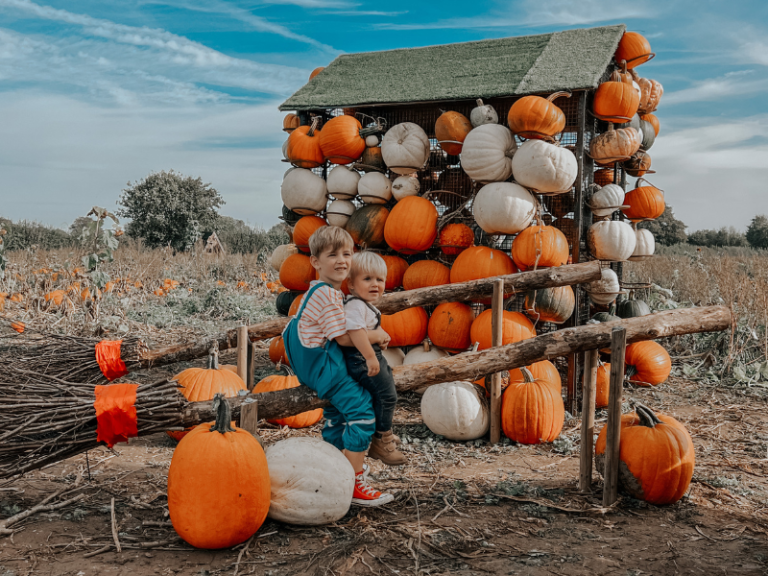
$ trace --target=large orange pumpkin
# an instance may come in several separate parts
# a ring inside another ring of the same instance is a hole
[[[433,344],[450,352],[457,352],[468,349],[471,344],[470,331],[474,318],[474,312],[470,306],[462,303],[452,302],[438,305],[433,312],[428,322],[428,336]]]
[[[618,74],[614,74],[609,81],[600,84],[594,96],[593,109],[596,116],[608,122],[622,123],[629,122],[637,112],[640,99],[639,94],[632,84],[622,81]]]
[[[428,325],[428,316],[425,310],[420,307],[413,307],[390,315],[382,315],[381,320],[381,326],[391,339],[389,347],[413,346],[421,343],[426,336]]]
[[[665,348],[657,343],[649,340],[634,343],[627,346],[625,355],[626,375],[630,382],[643,386],[654,386],[665,382],[671,373],[671,359]]]
[[[310,253],[309,244],[309,239],[314,232],[320,228],[327,225],[326,221],[318,216],[308,215],[300,218],[294,227],[293,234],[294,243],[298,249],[306,253]]]
[[[689,433],[681,423],[670,416],[655,413],[646,407],[637,405],[635,414],[626,414],[621,417],[619,480],[621,487],[633,497],[644,500],[655,505],[671,504],[679,500],[688,491],[695,467],[695,450]],[[596,466],[604,475],[607,426],[601,430],[595,445]]]
[[[439,244],[443,253],[447,255],[457,255],[474,244],[474,234],[471,228],[465,224],[459,223],[446,224],[440,231],[439,236]]]
[[[310,169],[320,166],[324,161],[323,153],[320,147],[320,136],[321,132],[317,127],[320,118],[314,118],[310,126],[301,126],[292,131],[288,139],[288,144],[286,154],[287,158],[291,164],[300,168]]]
[[[260,393],[277,391],[299,387],[300,383],[297,377],[290,373],[285,376],[276,374],[268,376],[259,382],[254,388],[253,393]],[[268,422],[281,426],[287,426],[294,429],[306,428],[312,426],[321,420],[323,416],[323,409],[319,408],[285,418],[268,420]]]
[[[284,341],[282,336],[278,336],[271,340],[268,351],[270,360],[276,364],[283,364],[287,366],[290,366],[285,349]]]
[[[444,285],[450,283],[450,269],[446,266],[438,262],[431,260],[420,260],[409,266],[404,275],[402,285],[405,290],[411,290],[426,287]]]
[[[404,259],[397,256],[389,255],[383,255],[382,257],[386,263],[387,269],[387,273],[385,286],[385,290],[389,291],[394,290],[402,286],[404,276],[409,266],[407,262]]]
[[[419,196],[409,196],[397,202],[386,221],[384,228],[384,234],[387,244],[396,251],[406,254],[412,254],[424,251],[431,247],[435,240],[437,235],[436,229],[438,214],[436,207],[428,200]]]
[[[214,399],[214,408],[217,412],[215,423],[202,424],[194,428],[175,449],[169,470],[167,483],[168,509],[173,527],[180,537],[193,546],[206,549],[228,548],[246,541],[260,528],[266,518],[270,505],[271,487],[266,456],[258,441],[251,433],[230,425],[231,412],[228,403],[220,394]]]
[[[625,32],[620,41],[614,56],[617,63],[621,63],[626,60],[626,67],[630,69],[634,68],[650,60],[653,56],[651,49],[650,44],[646,38],[637,32]]]
[[[390,211],[382,205],[366,205],[354,212],[347,222],[345,228],[352,238],[355,244],[363,248],[374,248],[381,247],[384,243],[384,230],[386,222],[390,215]]]
[[[288,311],[288,315],[289,317],[297,315],[300,308],[303,302],[306,292],[299,296],[294,299],[291,304]]]
[[[502,335],[502,345],[518,342],[536,336],[536,332],[534,327],[530,320],[523,314],[519,312],[512,312],[503,310]],[[471,343],[479,343],[478,350],[483,350],[492,347],[492,309],[487,309],[475,318],[472,324],[470,332]]]
[[[520,268],[540,268],[561,266],[567,263],[569,255],[568,240],[560,230],[552,226],[537,225],[526,228],[515,237],[512,244],[511,255],[516,265]]]
[[[596,387],[596,408],[603,408],[608,406],[609,400],[610,378],[610,371],[611,367],[610,363],[602,363],[597,366]]]
[[[441,148],[449,155],[459,155],[462,151],[464,139],[472,129],[472,125],[469,120],[463,114],[453,111],[446,111],[437,120],[435,126],[435,136]]]
[[[638,179],[636,188],[626,193],[623,204],[630,206],[622,210],[626,217],[634,221],[638,221],[646,219],[655,219],[662,215],[666,207],[664,195],[661,190],[649,184],[645,186],[639,186],[642,179]]]
[[[551,385],[554,392],[561,395],[562,382],[559,372],[553,363],[547,360],[544,360],[525,367],[530,372],[534,379]],[[518,368],[509,371],[509,382],[520,383],[526,382],[522,369]]]
[[[289,290],[304,291],[308,291],[310,282],[317,278],[317,274],[315,269],[311,264],[310,257],[303,254],[297,253],[290,256],[285,260],[281,266],[279,274],[280,283]]]
[[[545,98],[534,95],[526,96],[519,99],[513,104],[508,113],[508,123],[511,130],[517,136],[528,139],[543,139],[551,138],[563,131],[566,121],[565,115],[560,108],[553,103],[556,98],[566,95],[571,96],[566,92],[556,92]]]
[[[517,272],[514,262],[505,252],[483,246],[474,246],[466,249],[458,256],[451,267],[450,278],[451,283],[457,283],[480,279],[512,274]],[[490,298],[479,302],[490,304]]]
[[[334,164],[349,164],[357,160],[366,148],[364,136],[361,136],[362,125],[354,116],[342,115],[333,118],[324,124],[320,140],[320,145],[325,159]]]
[[[527,369],[521,368],[525,382],[511,382],[502,395],[501,424],[505,435],[512,440],[524,444],[536,444],[553,441],[560,435],[564,421],[564,405],[560,392],[554,383],[543,378],[535,379]]]

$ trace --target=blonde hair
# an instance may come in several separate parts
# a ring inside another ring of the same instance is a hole
[[[354,241],[347,231],[342,228],[335,226],[322,226],[311,235],[308,242],[311,254],[317,258],[324,252],[329,249],[333,251],[337,251],[346,247],[354,249]]]
[[[349,275],[350,281],[360,274],[370,274],[380,276],[386,279],[387,273],[387,267],[386,263],[381,256],[373,252],[365,251],[353,254]]]

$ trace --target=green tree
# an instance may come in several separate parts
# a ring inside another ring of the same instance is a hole
[[[699,230],[688,235],[688,242],[693,245],[711,247],[740,247],[747,246],[747,240],[744,234],[732,227],[723,227],[718,230]]]
[[[654,220],[641,223],[638,227],[648,229],[653,233],[656,243],[667,246],[687,242],[686,225],[675,217],[672,207],[667,204],[665,210],[661,216]]]
[[[257,227],[252,227],[243,221],[227,216],[221,216],[216,220],[215,231],[219,239],[223,244],[226,250],[232,253],[255,253],[264,252],[271,253],[278,245],[289,243],[289,238],[284,225],[277,224],[267,231]],[[207,239],[214,230],[206,230],[202,238]]]
[[[209,184],[204,184],[200,178],[187,177],[171,171],[162,171],[158,173],[152,173],[141,181],[130,184],[123,191],[117,203],[123,207],[118,211],[118,215],[132,219],[126,227],[127,234],[134,238],[140,238],[150,248],[170,246],[175,250],[182,251],[191,248],[207,229],[214,229],[218,214],[217,209],[225,203],[219,192]]]
[[[754,248],[768,248],[768,218],[764,215],[759,215],[754,217],[747,229],[746,234],[746,238],[750,246]]]

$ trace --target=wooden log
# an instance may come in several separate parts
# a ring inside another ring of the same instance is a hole
[[[614,327],[611,334],[611,366],[609,390],[609,398],[605,458],[603,502],[604,507],[610,506],[618,499],[618,489],[620,454],[620,432],[621,412],[625,359],[626,341],[627,331],[622,327]]]
[[[393,371],[398,390],[402,391],[447,381],[462,380],[472,381],[482,376],[527,365],[538,361],[610,345],[612,328],[619,326],[626,327],[628,343],[691,333],[721,331],[730,327],[732,315],[729,307],[712,306],[708,307],[668,310],[640,317],[570,328],[543,335],[521,342],[477,352],[469,352],[452,357],[414,365],[395,367]],[[328,405],[307,387],[258,394],[260,417],[270,419],[286,417]],[[187,404],[182,415],[182,423],[187,426],[209,421],[214,418],[211,401]],[[240,408],[246,396],[239,396],[229,400],[234,417],[238,417]]]
[[[579,489],[581,493],[587,494],[591,493],[591,487],[593,464],[593,451],[596,396],[596,385],[598,349],[585,351],[583,390],[581,435],[580,452],[580,474]]]
[[[385,294],[377,305],[380,311],[387,314],[415,306],[434,305],[447,302],[476,300],[488,298],[493,293],[493,283],[496,278],[487,278],[467,282],[422,288],[414,290]],[[506,292],[525,292],[529,290],[579,284],[599,279],[601,275],[599,261],[589,262],[496,277],[503,280]],[[217,343],[220,351],[237,346],[237,329],[232,329],[197,342],[180,344],[152,349],[144,347],[139,352],[141,367],[146,368],[191,360],[206,356],[213,343]],[[274,337],[280,335],[290,319],[281,317],[272,319],[248,327],[248,337],[252,342]]]
[[[501,439],[501,372],[495,372],[490,379],[490,440],[492,444],[497,444]],[[501,278],[494,281],[494,287],[492,299],[492,346],[495,348],[502,345],[503,321],[504,282]]]

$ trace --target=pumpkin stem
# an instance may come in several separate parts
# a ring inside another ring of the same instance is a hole
[[[526,383],[532,383],[536,381],[529,369],[526,367],[521,367],[521,372],[523,376],[525,384]]]
[[[640,425],[648,427],[653,428],[657,425],[662,423],[662,422],[651,409],[641,404],[635,404],[635,410],[640,420]]]
[[[213,408],[216,414],[216,419],[214,425],[211,426],[210,431],[212,432],[216,431],[223,434],[227,432],[231,432],[236,431],[231,426],[231,410],[223,393],[218,393],[214,395],[213,404]]]
[[[484,106],[483,100],[478,98],[477,100],[476,98],[476,103],[478,107],[480,107]]]
[[[430,350],[430,344],[428,339],[425,339],[423,342],[424,350],[425,352],[429,352]]]
[[[313,117],[311,125],[309,130],[307,134],[308,136],[313,137],[318,125],[320,121],[320,117],[314,116],[316,117]]]
[[[567,91],[559,91],[552,94],[548,97],[547,96],[547,101],[552,102],[559,97],[565,97],[569,98],[572,96],[571,92]]]

